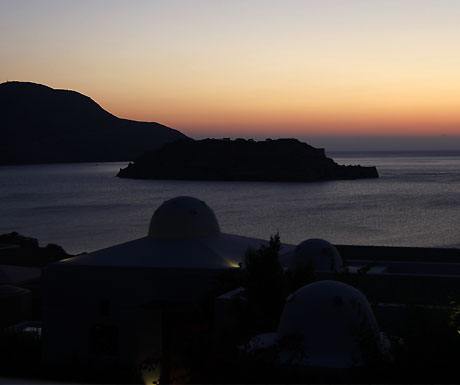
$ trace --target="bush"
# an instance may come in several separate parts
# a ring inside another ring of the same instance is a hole
[[[261,331],[272,331],[276,329],[278,324],[279,318],[282,311],[287,293],[287,284],[285,275],[279,259],[280,241],[279,233],[270,237],[269,246],[261,246],[259,250],[248,249],[244,257],[245,275],[242,286],[245,288],[248,298],[249,320],[253,327]]]

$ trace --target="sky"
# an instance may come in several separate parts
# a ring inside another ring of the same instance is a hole
[[[380,143],[382,138],[399,138],[411,148],[411,137],[425,138],[422,147],[426,149],[435,142],[460,149],[460,0],[142,0],[127,1],[115,0],[0,0],[0,82],[11,80],[30,81],[58,88],[75,90],[89,96],[108,111],[122,118],[158,122],[177,129],[192,137],[287,137],[310,138],[315,144],[332,143],[343,137],[352,146],[356,138],[373,138]]]

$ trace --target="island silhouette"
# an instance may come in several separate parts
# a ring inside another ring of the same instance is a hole
[[[198,140],[187,139],[176,141],[165,145],[161,148],[146,152],[133,163],[129,163],[127,167],[120,170],[117,176],[124,178],[147,179],[209,180],[234,181],[272,181],[295,182],[308,182],[344,179],[378,178],[378,173],[375,167],[350,166],[339,165],[331,159],[326,157],[324,149],[315,148],[296,139],[283,139],[259,141],[240,139],[233,140],[227,139],[210,139]]]
[[[104,109],[89,97],[75,91],[55,89],[40,84],[14,81],[0,84],[0,124],[2,128],[0,146],[0,164],[17,164],[79,162],[124,161],[137,160],[118,172],[119,177],[147,179],[274,181],[292,181],[305,182],[342,179],[376,178],[378,173],[375,167],[348,166],[339,165],[325,155],[324,149],[318,149],[294,139],[284,139],[259,141],[240,139],[216,139],[194,140],[178,131],[155,122],[141,122],[118,118]]]
[[[104,161],[124,161],[133,160],[146,150],[159,147],[174,140],[187,138],[187,136],[176,130],[155,122],[141,122],[118,118],[105,110],[89,97],[74,91],[55,89],[40,84],[14,81],[0,84],[0,125],[1,129],[0,152],[0,164],[15,164]]]

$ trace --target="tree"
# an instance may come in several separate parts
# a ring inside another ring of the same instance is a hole
[[[261,246],[259,250],[248,249],[244,258],[244,264],[246,275],[243,285],[247,292],[249,309],[249,318],[254,328],[272,331],[276,329],[282,309],[284,305],[286,294],[286,282],[284,272],[279,260],[280,240],[278,233],[270,237],[269,246]]]

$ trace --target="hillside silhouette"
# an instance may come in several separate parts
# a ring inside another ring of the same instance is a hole
[[[187,137],[178,131],[154,122],[141,122],[118,118],[106,111],[89,97],[74,91],[55,89],[39,84],[24,82],[7,82],[0,84],[0,125],[1,129],[0,152],[0,164],[14,164],[99,161],[116,161],[133,160],[148,149],[157,148],[169,142]]]
[[[324,149],[319,149],[294,139],[283,139],[259,141],[240,139],[233,140],[225,139],[207,139],[195,141],[188,139],[170,143],[159,149],[146,152],[133,163],[129,164],[127,168],[121,169],[117,176],[126,178],[147,179],[213,180],[236,181],[281,181],[304,182],[344,179],[378,178],[378,173],[375,167],[350,166],[339,165],[325,155]]]

